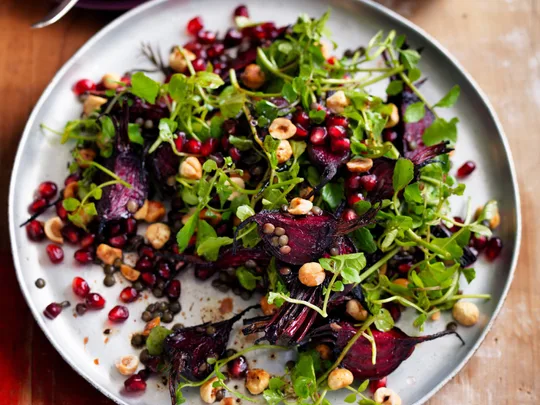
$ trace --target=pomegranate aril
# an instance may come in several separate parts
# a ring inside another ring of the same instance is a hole
[[[125,235],[119,235],[117,236],[111,237],[108,242],[112,247],[121,249],[126,246],[127,240],[127,236]]]
[[[229,154],[233,161],[237,162],[240,161],[241,157],[241,154],[238,148],[234,147],[233,147],[229,149]]]
[[[220,56],[224,53],[225,49],[225,47],[223,43],[215,43],[207,49],[207,56],[212,59],[216,58]],[[216,64],[214,64],[214,67],[216,67]]]
[[[121,227],[120,223],[115,223],[111,224],[108,231],[110,236],[112,237],[121,234],[122,230],[122,225]]]
[[[29,205],[28,210],[29,213],[32,214],[42,213],[46,208],[48,204],[48,201],[44,198],[40,197],[35,200]]]
[[[93,246],[93,245],[95,241],[95,234],[88,234],[81,238],[80,243],[81,247],[85,249],[90,247]]]
[[[126,306],[118,305],[111,309],[108,315],[109,320],[112,322],[116,322],[118,323],[123,322],[129,318],[129,312]]]
[[[240,44],[243,38],[243,36],[241,32],[235,29],[229,29],[226,34],[224,40],[224,45],[227,47],[232,47],[236,46]]]
[[[196,58],[192,63],[192,65],[195,71],[205,71],[206,69],[206,62],[201,58]]]
[[[197,16],[190,20],[187,25],[187,32],[191,35],[195,36],[200,31],[203,29],[203,21],[201,17]]]
[[[330,137],[335,138],[344,138],[346,135],[346,131],[344,127],[340,126],[327,126],[327,130]]]
[[[383,132],[383,138],[385,142],[394,142],[396,139],[397,141],[398,136],[397,132],[393,130],[388,129]]]
[[[377,178],[376,175],[365,175],[361,177],[360,181],[363,188],[368,192],[372,191],[376,186],[377,182]]]
[[[44,228],[42,223],[40,221],[36,220],[31,220],[26,226],[26,232],[29,239],[36,242],[41,241],[45,238]]]
[[[197,39],[200,43],[205,44],[213,44],[216,40],[216,35],[214,32],[208,31],[202,31],[202,30],[197,33]]]
[[[184,148],[185,152],[193,154],[199,154],[201,150],[201,146],[202,146],[201,142],[195,139],[190,139],[185,143]]]
[[[296,131],[295,135],[301,137],[307,137],[308,135],[308,131],[305,129],[299,124],[297,124],[296,127]]]
[[[309,116],[305,111],[301,110],[297,110],[294,114],[292,119],[294,123],[303,126],[304,128],[308,128],[310,124],[310,120]]]
[[[248,364],[246,359],[243,355],[227,363],[227,368],[228,374],[231,378],[238,379],[244,378],[247,372],[248,368]]]
[[[128,378],[124,383],[125,390],[128,392],[138,392],[145,391],[147,385],[145,381],[140,375],[136,374]]]
[[[125,231],[127,235],[135,235],[137,232],[138,225],[137,224],[137,220],[134,218],[127,218],[125,222]]]
[[[493,237],[487,242],[487,246],[485,248],[484,252],[488,260],[491,261],[495,260],[500,254],[503,247],[503,245],[502,240],[498,237]]]
[[[331,141],[331,148],[332,152],[344,152],[350,150],[350,140],[347,138],[335,139],[337,138],[332,138]]]
[[[352,207],[355,204],[360,201],[363,201],[364,199],[363,195],[360,193],[354,193],[349,196],[347,200],[348,204]]]
[[[51,244],[47,245],[46,250],[48,256],[51,262],[55,264],[62,262],[64,255],[63,249],[59,246],[54,244]]]
[[[246,5],[240,5],[234,9],[234,17],[244,17],[249,18],[249,13]]]
[[[65,179],[64,184],[66,186],[74,182],[76,182],[78,181],[80,177],[79,174],[75,173],[74,173],[70,175]]]
[[[191,41],[184,45],[184,48],[189,51],[194,53],[198,57],[203,47],[200,43],[194,40],[195,41]]]
[[[178,136],[174,139],[175,146],[178,152],[182,152],[184,145],[185,140],[184,137]]]
[[[408,263],[403,263],[398,265],[398,271],[401,273],[408,273],[412,266],[412,264]]]
[[[376,380],[371,381],[369,385],[370,390],[372,393],[376,393],[374,392],[377,391],[377,389],[386,387],[387,385],[387,377],[383,377],[382,379]]]
[[[90,250],[86,248],[85,248],[77,250],[74,254],[74,256],[75,260],[81,264],[88,264],[93,262],[95,258],[95,257],[94,253]]]
[[[463,218],[456,216],[452,218],[454,219],[454,221],[458,223],[463,224],[464,222]],[[460,230],[462,228],[456,225],[453,225],[450,230],[454,233]]]
[[[200,152],[205,157],[216,151],[218,146],[218,140],[214,138],[211,138],[207,140],[201,145]]]
[[[326,122],[327,126],[340,126],[344,128],[348,128],[349,124],[348,120],[346,117],[335,115],[330,115],[329,117],[328,115]]]
[[[166,293],[167,297],[171,300],[178,300],[180,296],[181,290],[181,284],[179,280],[171,280],[167,286],[166,289]]]
[[[125,303],[129,303],[135,301],[138,297],[139,293],[138,292],[135,288],[131,287],[126,287],[121,291],[120,296],[121,301]],[[149,273],[144,273],[147,274],[151,274]]]
[[[83,278],[79,277],[75,277],[72,282],[72,289],[75,295],[80,296],[78,297],[84,298],[89,294],[90,290],[90,288],[88,284]]]
[[[479,235],[477,236],[473,233],[469,242],[469,246],[474,247],[478,252],[482,252],[485,248],[488,242],[488,241],[487,237],[483,235]]]
[[[148,272],[140,274],[143,281],[147,286],[152,287],[155,285],[157,277],[152,273]]]
[[[475,163],[471,161],[466,161],[457,171],[457,176],[458,178],[462,178],[466,177],[472,173],[475,169],[476,167]]]
[[[61,233],[64,239],[68,241],[68,242],[72,244],[76,244],[79,243],[80,237],[80,232],[78,228],[71,224],[68,224],[61,229]]]
[[[52,303],[47,306],[43,312],[44,316],[51,320],[56,318],[62,311],[63,308],[61,304],[57,303]]]
[[[158,268],[159,266],[158,272],[159,276],[164,279],[167,280],[171,277],[171,273],[170,266],[165,262],[160,262]]]
[[[311,130],[310,139],[311,142],[316,145],[323,145],[326,141],[327,136],[327,132],[326,128],[322,127],[316,127]]]
[[[68,217],[68,213],[66,209],[63,206],[63,201],[58,201],[55,206],[58,217],[62,219],[64,221],[66,221]]]
[[[361,181],[362,177],[359,175],[351,175],[346,179],[345,186],[348,190],[355,190],[361,187]]]
[[[225,121],[224,121],[222,125],[223,131],[228,134],[232,135],[236,134],[237,125],[237,121],[233,119],[229,119]],[[222,145],[222,146],[225,150],[228,146],[228,142],[227,145]],[[225,137],[221,139],[223,140]]]
[[[72,89],[73,92],[78,96],[86,92],[95,90],[96,89],[96,85],[92,80],[86,79],[81,79],[75,83]]]
[[[352,221],[358,218],[358,214],[352,209],[348,208],[349,209],[345,209],[342,214],[341,217],[344,221]]]
[[[41,183],[38,187],[38,194],[39,196],[48,200],[52,199],[56,194],[58,190],[58,188],[56,184],[52,182],[49,181]]]
[[[85,302],[88,308],[93,309],[100,309],[104,308],[106,302],[105,300],[100,294],[96,293],[90,293],[85,297]]]
[[[144,245],[139,249],[139,256],[143,256],[151,259],[154,258],[155,254],[153,249],[150,246]]]
[[[138,259],[135,268],[138,270],[142,272],[147,272],[151,270],[153,266],[152,262],[151,261],[148,257],[142,257]]]

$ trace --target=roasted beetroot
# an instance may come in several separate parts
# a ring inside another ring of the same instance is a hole
[[[179,158],[173,151],[169,144],[162,144],[156,151],[151,154],[147,155],[146,163],[153,181],[152,184],[156,185],[163,192],[169,193],[172,189],[169,179],[177,174],[179,165]]]
[[[320,189],[335,177],[340,167],[349,159],[351,154],[349,149],[337,151],[332,151],[328,146],[322,145],[316,145],[312,143],[308,147],[308,155],[311,162],[316,166],[323,171],[320,184],[315,187],[315,191]]]

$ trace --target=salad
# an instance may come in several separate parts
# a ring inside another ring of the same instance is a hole
[[[49,241],[45,249],[52,263],[64,262],[63,243],[79,246],[73,257],[79,264],[100,264],[104,270],[104,286],[112,287],[120,277],[130,282],[118,295],[122,304],[109,308],[108,320],[120,324],[130,317],[129,304],[151,294],[155,299],[140,316],[146,326],[131,338],[131,345],[141,350],[140,356],[122,356],[115,365],[125,379],[125,392],[143,392],[154,373],[167,377],[173,405],[184,403],[187,390],[198,389],[203,403],[232,404],[240,401],[272,404],[330,404],[325,398],[330,391],[343,390],[345,403],[401,405],[400,396],[386,385],[386,377],[414,352],[415,345],[457,333],[458,324],[467,328],[477,323],[480,309],[469,299],[490,299],[486,294],[468,295],[461,290],[476,277],[473,265],[481,253],[492,262],[502,250],[502,240],[491,233],[500,223],[496,200],[465,211],[462,218],[451,215],[449,198],[462,196],[466,186],[460,182],[476,169],[470,161],[455,171],[450,159],[457,136],[458,118],[444,119],[439,112],[456,104],[461,91],[457,85],[434,104],[421,93],[420,53],[401,35],[379,32],[365,45],[337,56],[326,25],[329,12],[316,19],[301,14],[293,25],[283,26],[251,20],[245,5],[234,10],[235,25],[222,36],[205,29],[202,18],[194,17],[187,25],[190,42],[172,49],[167,62],[147,43],[142,48],[153,68],[131,70],[122,76],[108,72],[97,84],[88,78],[78,81],[72,89],[82,104],[82,114],[59,131],[42,124],[43,130],[59,134],[60,143],[71,148],[73,157],[62,190],[51,180],[41,183],[29,208],[32,217],[23,224],[31,241]],[[221,291],[259,302],[226,320],[189,326],[174,322],[180,312],[181,280],[192,277]],[[414,324],[421,332],[425,325],[450,310],[455,320],[437,334],[411,337],[395,326],[405,308],[416,313]],[[81,277],[72,279],[76,316],[108,307],[105,299]],[[246,354],[253,351],[291,351],[297,360],[283,365],[283,373],[275,376],[247,361]],[[252,343],[237,351],[231,347],[233,325],[239,322]],[[52,320],[71,304],[67,301],[46,306],[44,316]],[[386,95],[382,98],[369,91],[376,82],[386,85]],[[43,221],[38,218],[51,207],[57,214]],[[45,280],[38,279],[35,286],[45,288]]]

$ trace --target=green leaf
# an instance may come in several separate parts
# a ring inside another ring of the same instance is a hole
[[[485,236],[489,238],[493,235],[489,227],[479,224],[471,224],[469,227],[470,231],[475,233],[481,235]]]
[[[460,95],[460,87],[459,85],[455,85],[439,102],[434,105],[434,107],[439,107],[448,108],[453,106],[457,101]]]
[[[177,73],[172,76],[168,85],[168,91],[171,98],[177,102],[181,102],[186,100],[189,96],[189,92],[190,92],[188,83],[187,78],[185,75]]]
[[[294,158],[297,159],[304,153],[307,147],[307,146],[306,142],[302,141],[296,141],[292,140],[288,142],[290,142],[293,153]]]
[[[94,203],[86,203],[84,206],[84,213],[88,216],[94,216],[98,215],[97,210]]]
[[[253,140],[245,137],[239,137],[232,135],[229,138],[229,143],[237,148],[241,151],[246,151],[253,148]]]
[[[140,129],[140,125],[133,123],[129,123],[128,126],[128,136],[131,142],[134,143],[141,145],[144,145],[144,140],[141,134]]]
[[[460,259],[463,254],[463,250],[455,239],[447,238],[433,238],[431,242],[434,245],[442,248],[450,254],[453,259]]]
[[[322,110],[310,110],[309,112],[309,116],[311,120],[317,124],[320,124],[325,120],[326,116],[326,111]]]
[[[216,89],[222,86],[224,83],[220,76],[214,73],[204,71],[200,71],[196,73],[195,82],[203,88],[208,89]]]
[[[400,94],[403,90],[403,81],[399,80],[392,80],[387,87],[386,92],[388,95],[393,96]]]
[[[244,105],[246,101],[246,97],[244,93],[238,91],[232,86],[227,86],[221,93],[218,99],[219,104],[222,115],[226,118],[234,118],[241,112]]]
[[[254,210],[251,206],[247,205],[242,205],[241,207],[240,205],[236,211],[236,216],[242,221],[243,221],[250,217],[255,215],[255,211]]]
[[[135,95],[143,99],[151,104],[154,104],[160,88],[160,84],[150,78],[141,72],[137,72],[131,76],[131,92]]]
[[[228,237],[209,237],[204,239],[197,248],[197,254],[200,256],[204,256],[208,261],[214,261],[218,259],[220,247],[224,246],[229,245],[233,243],[233,239]]]
[[[374,323],[377,329],[382,332],[387,332],[393,328],[394,326],[394,321],[390,313],[387,309],[382,308],[378,314],[376,316],[374,320]]]
[[[434,145],[444,141],[457,142],[457,123],[460,121],[456,118],[451,119],[449,122],[442,118],[437,118],[426,130],[423,135],[422,138],[426,146]]]
[[[242,287],[249,291],[253,291],[256,287],[258,281],[262,280],[262,277],[254,275],[250,270],[242,266],[236,269],[236,276],[239,282]]]
[[[68,212],[72,212],[76,210],[80,205],[80,201],[78,199],[74,198],[68,198],[62,201],[63,206]]]
[[[162,326],[155,326],[150,332],[146,341],[146,347],[148,350],[149,354],[155,356],[160,355],[163,351],[163,344],[166,337],[172,333],[172,331]]]
[[[214,229],[209,223],[204,220],[200,219],[199,219],[197,227],[197,236],[196,245],[197,247],[203,242],[209,238],[213,238],[217,237],[216,231]]]
[[[347,403],[355,403],[356,401],[357,395],[355,393],[351,393],[344,398],[344,402]]]
[[[373,253],[377,251],[377,246],[371,233],[369,229],[365,227],[357,229],[353,233],[353,240],[357,248],[361,251],[368,253]]]
[[[183,252],[187,247],[191,238],[193,235],[197,226],[198,220],[199,210],[196,210],[191,216],[186,223],[180,230],[177,234],[177,241],[179,252]]]
[[[328,183],[323,187],[322,192],[322,196],[324,201],[334,210],[339,206],[341,202],[344,198],[344,188],[342,183]]]
[[[410,49],[406,49],[408,50],[399,50],[403,64],[404,64],[406,69],[409,70],[416,68],[421,56],[420,55],[416,50]]]
[[[223,131],[222,127],[225,120],[223,117],[216,115],[212,117],[210,124],[210,136],[213,138],[220,138],[222,135]]]
[[[408,123],[414,123],[420,121],[425,115],[425,110],[426,112],[425,106],[423,102],[419,101],[408,106],[404,115],[404,121]]]
[[[368,387],[370,382],[369,380],[364,380],[360,386],[358,387],[357,391],[360,392],[361,392],[365,391]]]
[[[285,83],[282,89],[282,96],[290,103],[294,102],[297,98],[298,97],[297,93],[294,88],[292,83]]]
[[[109,116],[102,116],[100,120],[101,126],[101,130],[98,134],[97,139],[97,144],[100,150],[100,155],[106,158],[110,157],[112,155],[113,147],[113,142],[116,134],[116,130],[114,124],[112,120]]]
[[[496,200],[489,200],[484,206],[480,214],[477,219],[478,222],[489,221],[491,221],[493,218],[498,212],[498,204]]]
[[[414,203],[423,204],[424,200],[421,193],[418,182],[414,182],[416,183],[410,184],[406,187],[405,186],[404,196],[405,200],[410,203]]]
[[[416,81],[420,78],[422,73],[421,73],[420,69],[416,68],[412,68],[414,69],[410,69],[408,73],[408,77],[411,82],[415,82]]]
[[[396,163],[394,170],[393,177],[393,184],[394,192],[397,193],[407,186],[411,182],[414,177],[414,165],[409,159],[400,158]]]
[[[476,273],[474,268],[464,268],[463,267],[462,272],[466,279],[469,284],[476,278]]]
[[[360,277],[359,273],[360,269],[352,268],[354,267],[346,267],[342,269],[341,273],[340,273],[344,284],[348,284],[359,283],[360,281]]]

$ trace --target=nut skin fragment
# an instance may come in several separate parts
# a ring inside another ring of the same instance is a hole
[[[346,313],[352,317],[354,319],[358,321],[364,321],[368,318],[368,313],[366,309],[364,309],[360,302],[358,300],[352,299],[347,302],[346,307]]]
[[[246,379],[246,385],[245,383],[246,388],[252,395],[256,395],[260,394],[268,387],[270,379],[270,374],[265,371],[266,370],[260,369],[250,369],[247,374]]]
[[[44,225],[44,231],[47,238],[51,241],[58,244],[63,244],[63,238],[61,233],[61,229],[62,229],[64,225],[62,221],[59,217],[53,217],[46,221]]]
[[[375,391],[374,396],[374,401],[379,404],[384,405],[401,405],[402,402],[400,396],[392,390],[386,387],[380,387]]]
[[[191,156],[188,157],[181,163],[179,171],[180,176],[192,180],[198,180],[202,178],[202,165],[196,157]]]
[[[88,116],[94,112],[95,111],[101,108],[101,106],[105,104],[108,100],[105,98],[93,95],[89,95],[86,99],[83,104],[83,112],[84,116]]]
[[[306,215],[310,212],[313,207],[313,203],[311,201],[300,198],[296,198],[292,199],[290,204],[288,208],[288,213],[292,214],[293,215]]]
[[[213,377],[205,383],[200,387],[200,396],[203,402],[210,404],[215,402],[216,400],[217,388],[213,387],[213,383],[219,380],[218,379],[217,377]]]
[[[394,104],[390,103],[389,106],[391,106],[392,110],[385,125],[385,128],[391,128],[395,126],[399,123],[399,112],[398,107]]]
[[[96,156],[96,152],[93,149],[87,148],[84,149],[79,149],[78,151],[78,155],[75,159],[81,168],[85,169],[91,166],[88,162],[93,162]]]
[[[473,303],[464,301],[460,301],[455,303],[452,310],[452,314],[455,320],[460,324],[464,326],[473,326],[478,322],[480,313],[478,307]]]
[[[373,164],[373,160],[369,158],[358,157],[351,159],[346,165],[348,170],[353,173],[362,173],[367,172],[372,168]]]
[[[277,311],[278,309],[276,305],[268,303],[267,296],[263,296],[260,301],[261,309],[264,315],[274,315]]]
[[[138,280],[140,276],[140,272],[137,270],[127,265],[123,264],[120,267],[120,271],[125,278],[130,281],[134,281]]]
[[[335,368],[328,376],[328,387],[332,390],[338,390],[346,387],[352,384],[354,380],[353,374],[348,370],[344,368]]]
[[[269,128],[269,132],[271,136],[275,139],[286,140],[293,137],[296,133],[297,128],[290,120],[282,117],[277,117],[279,118],[274,119],[271,124]]]
[[[134,217],[135,219],[139,220],[143,220],[145,219],[148,212],[149,202],[150,201],[146,200],[145,201],[143,205],[139,210],[135,212]]]
[[[265,73],[262,70],[257,64],[249,64],[245,69],[241,76],[241,80],[245,86],[253,90],[255,90],[259,88],[265,83],[266,77]]]
[[[327,98],[326,103],[327,108],[334,114],[341,114],[350,103],[350,101],[342,90],[339,90],[331,96]]]
[[[221,400],[219,404],[222,405],[235,405],[236,402],[235,401],[233,397],[226,397]]]
[[[96,255],[103,263],[107,264],[112,265],[116,259],[122,259],[122,249],[114,248],[108,245],[104,244],[100,244],[97,249]]]
[[[137,356],[131,355],[126,355],[118,359],[115,363],[115,365],[119,373],[125,376],[129,376],[134,374],[137,369],[139,364],[139,360]]]
[[[156,222],[160,220],[165,216],[166,212],[165,206],[161,202],[157,201],[149,201],[148,204],[148,212],[146,213],[145,220],[146,222],[151,223]]]
[[[291,158],[293,154],[292,147],[289,141],[287,140],[281,140],[276,151],[276,156],[279,164],[285,163],[286,162]]]
[[[170,228],[166,225],[162,223],[154,223],[149,226],[146,231],[146,237],[151,245],[158,250],[162,248],[167,242],[170,238],[171,233]]]
[[[187,71],[188,65],[186,60],[180,51],[176,46],[169,56],[169,64],[172,70],[181,73]],[[196,55],[190,51],[186,49],[184,49],[185,54],[188,60],[192,61],[196,59]]]
[[[151,330],[156,327],[160,325],[160,317],[156,317],[150,321],[145,325],[145,328],[142,334],[144,336],[149,336]]]
[[[309,287],[315,287],[323,283],[325,279],[326,275],[324,270],[321,265],[317,262],[311,262],[309,263],[305,263],[299,270],[298,276],[301,283]]]

